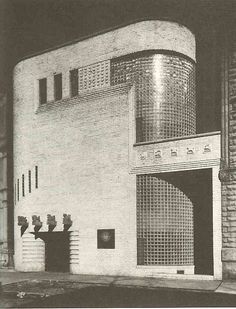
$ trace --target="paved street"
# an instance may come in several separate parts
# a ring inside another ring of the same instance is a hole
[[[1,300],[1,308],[13,307],[24,308],[43,308],[58,307],[62,308],[81,307],[146,307],[206,307],[210,306],[219,307],[227,307],[236,305],[236,295],[219,294],[211,292],[194,292],[166,289],[131,288],[127,287],[99,286],[81,286],[81,287],[70,292],[66,292],[63,294],[49,296],[45,296],[34,294],[30,294],[21,298],[15,296],[17,295],[10,294]]]
[[[174,290],[168,290],[158,289],[152,290],[144,288],[108,287],[88,287],[65,295],[55,296],[37,301],[33,302],[34,306],[45,307],[120,307],[172,307],[207,306],[221,307],[234,306],[236,305],[236,295],[228,297],[229,295],[198,292],[186,292]]]
[[[195,280],[152,278],[126,277],[83,275],[73,275],[66,273],[49,273],[45,272],[39,273],[0,272],[0,277],[2,284],[2,293],[0,299],[0,308],[45,308],[58,307],[62,308],[83,307],[187,307],[191,306],[204,307],[212,306],[217,307],[236,307],[236,281],[230,281],[225,282],[209,280]]]

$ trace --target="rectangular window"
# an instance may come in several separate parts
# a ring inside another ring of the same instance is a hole
[[[22,176],[22,196],[24,197],[25,196],[25,192],[24,179],[24,173]]]
[[[38,166],[35,166],[35,188],[38,188]]]
[[[55,100],[61,100],[62,98],[62,75],[61,73],[59,74],[54,75],[54,96]]]
[[[47,79],[45,78],[41,79],[39,81],[39,103],[41,104],[45,104],[47,101]]]
[[[71,97],[77,96],[78,94],[78,69],[74,69],[70,71],[70,93]]]
[[[29,193],[31,193],[31,170],[29,170],[28,173],[28,187],[29,185],[28,190],[29,188]]]

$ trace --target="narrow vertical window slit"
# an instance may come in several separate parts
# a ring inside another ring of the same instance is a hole
[[[45,78],[41,79],[39,81],[39,103],[41,104],[45,104],[47,101],[47,79]]]
[[[24,179],[24,174],[22,174],[22,196],[24,197],[25,196],[25,192]]]
[[[38,188],[38,166],[35,166],[35,188]]]
[[[62,98],[62,75],[61,73],[59,74],[54,75],[54,96],[55,100],[61,100]]]
[[[30,194],[31,192],[31,170],[29,170],[28,173],[28,188]]]

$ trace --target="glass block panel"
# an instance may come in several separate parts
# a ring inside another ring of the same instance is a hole
[[[137,249],[138,265],[194,265],[194,241],[193,218],[193,205],[190,199],[177,187],[171,183],[152,175],[137,175]]]
[[[195,64],[183,57],[174,55],[164,54],[159,54],[143,52],[142,53],[111,59],[111,85],[115,85],[131,81],[136,87],[136,142],[153,141],[168,138],[196,134],[196,115],[195,82]]]
[[[106,60],[108,61],[104,61],[93,64],[83,67],[79,68],[78,72],[79,86],[79,92],[88,91],[94,89],[99,88],[110,85],[110,60]]]

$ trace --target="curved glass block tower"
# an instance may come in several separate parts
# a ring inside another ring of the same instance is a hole
[[[137,228],[138,264],[143,265],[193,265],[194,261],[194,244],[193,221],[193,204],[186,194],[177,186],[169,180],[162,179],[157,176],[147,175],[137,175]]]
[[[196,134],[196,118],[195,85],[195,64],[193,60],[177,53],[161,52],[157,51],[151,52],[146,52],[148,51],[113,59],[111,63],[111,84],[114,85],[130,81],[136,85],[136,142],[145,142],[156,141],[168,138],[177,137]]]
[[[157,51],[147,51],[125,56],[111,60],[111,84],[115,85],[120,83],[129,82],[135,85],[136,93],[135,120],[136,126],[136,143],[155,142],[166,139],[196,134],[196,110],[195,87],[195,62],[190,57],[171,51],[155,50]],[[137,175],[137,259],[138,265],[162,265],[166,266],[183,265],[194,266],[194,243],[193,204],[184,191],[175,185],[175,181],[161,178],[157,175]]]

